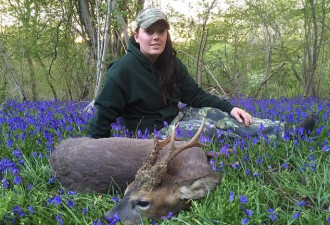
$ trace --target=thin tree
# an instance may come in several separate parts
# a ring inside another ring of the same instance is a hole
[[[1,39],[0,40],[0,51],[2,55],[7,68],[9,71],[14,82],[16,89],[18,92],[21,100],[24,101],[26,100],[26,96],[25,95],[21,84],[19,81],[17,73],[5,49],[3,43]]]

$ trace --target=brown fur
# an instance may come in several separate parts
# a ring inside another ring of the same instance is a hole
[[[159,218],[166,215],[170,212],[176,213],[189,207],[190,199],[200,199],[220,183],[221,178],[220,174],[213,174],[204,151],[199,147],[192,146],[202,146],[198,142],[202,127],[198,135],[188,142],[178,142],[173,135],[169,139],[160,142],[147,139],[113,138],[96,139],[88,138],[80,138],[65,140],[56,147],[49,160],[52,173],[62,184],[71,190],[80,192],[93,191],[104,193],[108,192],[112,181],[122,190],[130,183],[123,198],[112,210],[105,213],[104,217],[112,217],[117,212],[125,224],[138,224],[142,215],[152,218]]]

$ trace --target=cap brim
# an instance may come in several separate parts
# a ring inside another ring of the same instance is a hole
[[[166,25],[168,30],[170,27],[168,22],[166,22],[168,21],[162,18],[151,18],[147,20],[143,22],[143,23],[139,26],[143,28],[147,28],[149,27],[155,23],[159,21],[163,21]]]

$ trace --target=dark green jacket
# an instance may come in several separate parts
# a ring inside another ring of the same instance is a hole
[[[188,72],[186,66],[177,58],[177,69],[176,74],[179,78],[179,82],[178,86],[181,93],[173,99],[168,99],[166,107],[161,107],[159,100],[159,93],[158,86],[159,74],[153,65],[140,51],[137,47],[130,43],[127,54],[121,58],[111,63],[107,71],[103,88],[95,103],[97,111],[92,120],[88,129],[88,133],[95,138],[110,137],[110,124],[116,121],[116,118],[121,117],[126,128],[133,132],[139,130],[143,131],[147,129],[152,132],[160,129],[164,127],[164,121],[170,123],[179,112],[178,101],[194,107],[214,107],[229,113],[232,110],[233,106],[230,102],[219,98],[206,92],[198,86]]]

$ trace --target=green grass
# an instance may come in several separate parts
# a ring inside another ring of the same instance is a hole
[[[330,219],[330,159],[328,147],[329,125],[329,109],[325,107],[320,111],[317,127],[318,131],[313,132],[308,139],[293,141],[280,141],[267,143],[259,140],[258,144],[246,139],[246,144],[236,146],[235,151],[227,156],[222,155],[215,158],[216,166],[223,176],[221,184],[204,198],[198,201],[192,201],[191,207],[168,220],[157,221],[158,224],[241,224],[244,218],[248,218],[247,224],[328,224]],[[0,174],[0,224],[96,224],[96,220],[116,204],[112,199],[114,195],[121,198],[121,193],[100,194],[96,193],[84,194],[72,193],[52,178],[47,159],[51,150],[64,138],[86,136],[86,127],[91,115],[79,113],[82,107],[71,103],[52,102],[47,103],[39,103],[30,106],[21,104],[7,103],[0,107]],[[211,148],[219,151],[222,146],[213,143]],[[245,196],[249,201],[242,205],[240,196]],[[229,198],[231,191],[234,195],[233,201]],[[44,110],[39,110],[40,104],[44,104]],[[152,224],[146,218],[143,224]],[[323,106],[328,106],[326,102],[322,102]],[[294,217],[298,212],[300,217]],[[269,213],[270,208],[275,211]],[[14,153],[16,149],[20,154]]]

